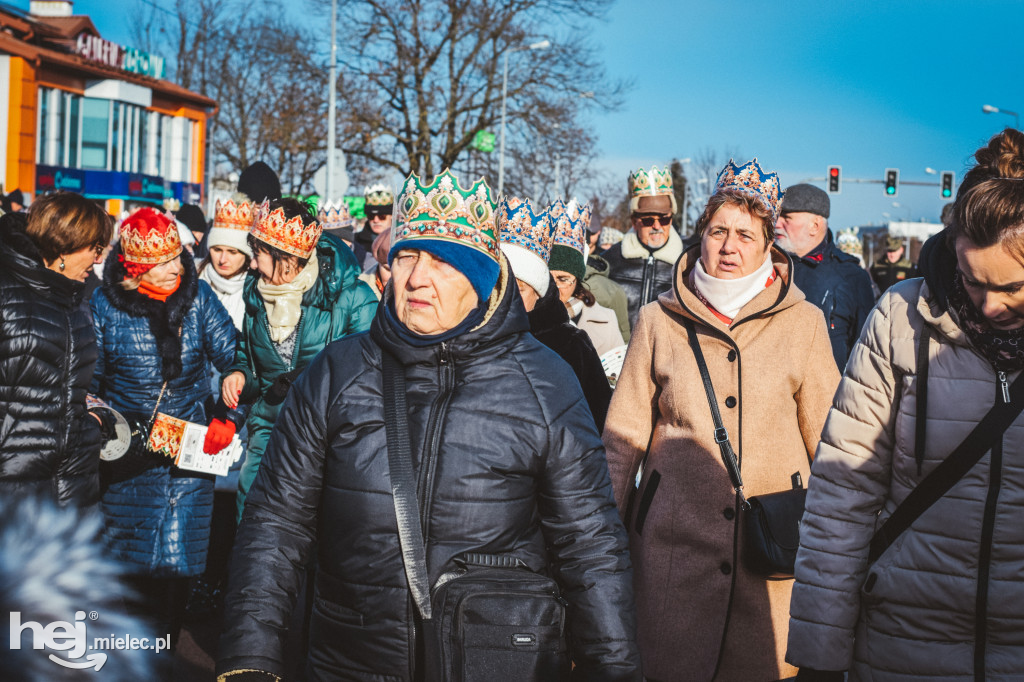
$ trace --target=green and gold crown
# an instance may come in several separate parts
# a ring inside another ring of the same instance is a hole
[[[495,226],[495,204],[491,198],[491,192],[485,181],[481,178],[468,189],[463,189],[454,175],[447,168],[426,186],[416,174],[409,175],[398,198],[392,235],[392,251],[401,242],[411,242],[418,239],[444,240],[477,249],[495,260],[499,260],[499,249]],[[407,245],[415,249],[414,244]]]
[[[657,166],[652,166],[649,171],[642,168],[629,174],[628,181],[628,186],[630,201],[630,210],[636,212],[640,197],[647,196],[667,196],[671,198],[673,214],[676,210],[672,177],[669,169],[660,170]]]

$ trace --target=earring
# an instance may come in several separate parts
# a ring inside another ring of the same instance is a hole
[[[65,270],[65,261],[63,256],[61,256],[60,261],[59,270],[62,272],[66,271]]]

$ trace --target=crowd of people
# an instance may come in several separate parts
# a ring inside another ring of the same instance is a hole
[[[118,584],[104,596],[75,592],[123,615],[117,623],[178,638],[187,609],[199,598],[223,619],[216,664],[218,680],[650,680],[1009,680],[1024,677],[1020,570],[1024,536],[1014,516],[1024,474],[1017,458],[1024,420],[1024,133],[1007,128],[978,150],[940,233],[925,243],[916,267],[897,238],[869,268],[843,249],[829,226],[830,195],[811,184],[784,185],[756,159],[723,167],[688,246],[671,225],[677,210],[669,171],[640,168],[627,177],[630,230],[612,237],[577,200],[495,197],[484,180],[466,183],[447,170],[432,178],[408,177],[398,192],[382,184],[365,189],[365,224],[358,226],[346,203],[309,204],[283,195],[273,170],[259,162],[241,174],[236,195],[218,202],[210,223],[197,207],[138,209],[116,221],[80,194],[56,192],[0,217],[0,585],[13,581],[9,564],[64,542],[67,574],[98,575]],[[178,466],[153,444],[158,416],[204,427],[203,456],[245,448],[226,477]],[[11,612],[66,621],[35,589],[0,590]],[[168,678],[168,671],[133,652],[108,668],[117,679]],[[39,544],[33,548],[24,525],[41,522]]]

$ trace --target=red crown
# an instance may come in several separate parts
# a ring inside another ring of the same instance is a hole
[[[303,259],[307,259],[311,256],[322,233],[322,225],[315,221],[306,226],[301,216],[287,219],[282,208],[270,210],[268,201],[264,201],[256,210],[255,220],[252,227],[252,236],[274,247]]]
[[[120,233],[121,248],[125,260],[132,263],[144,265],[156,265],[170,260],[182,253],[182,246],[176,222],[171,218],[155,209],[144,207],[129,215],[121,224]]]
[[[231,199],[222,202],[219,198],[216,204],[215,215],[212,226],[214,228],[234,229],[249,232],[253,226],[255,204],[248,201],[241,201],[237,204]]]

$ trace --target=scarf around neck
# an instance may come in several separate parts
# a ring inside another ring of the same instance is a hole
[[[182,279],[179,275],[173,286],[167,289],[160,288],[146,281],[140,281],[137,291],[148,298],[161,302],[165,302],[172,294],[178,290]]]
[[[237,294],[241,291],[245,281],[247,273],[247,269],[242,268],[241,272],[230,278],[226,278],[218,273],[212,263],[208,263],[199,276],[200,279],[208,282],[213,290],[219,295],[224,296],[231,296]]]
[[[742,308],[775,280],[775,273],[769,250],[763,264],[751,274],[735,279],[720,279],[707,274],[700,258],[691,272],[691,282],[698,297],[715,312],[720,313],[719,318],[729,325]]]
[[[297,325],[301,316],[301,304],[304,293],[313,287],[319,274],[319,267],[315,250],[307,264],[291,282],[279,285],[268,284],[261,277],[256,284],[266,308],[271,339],[275,343],[280,343],[290,335]]]
[[[958,269],[955,274],[949,297],[949,309],[955,313],[959,327],[963,330],[973,348],[979,352],[997,371],[1013,372],[1024,368],[1024,328],[1001,330],[992,329],[986,319],[971,301],[964,286],[961,273]]]

